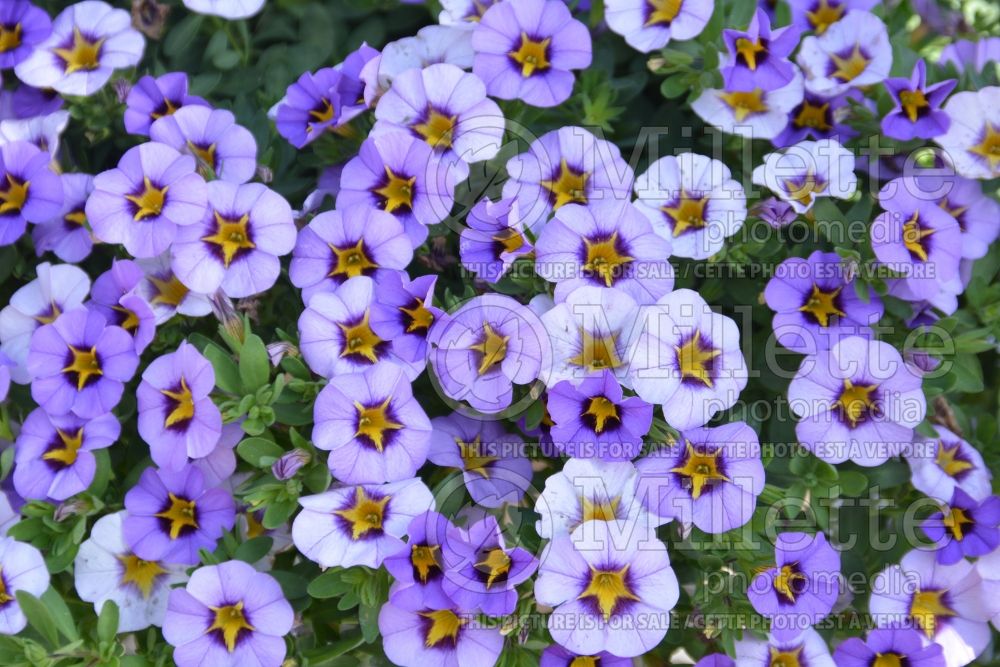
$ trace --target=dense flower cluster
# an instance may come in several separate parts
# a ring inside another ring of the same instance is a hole
[[[254,42],[291,39],[283,5],[305,25],[325,10],[262,0],[185,0],[171,12],[154,0],[135,0],[132,14],[101,0],[83,0],[51,14],[30,0],[6,0],[0,11],[0,243],[5,306],[0,311],[0,613],[1,655],[51,651],[92,665],[129,656],[186,666],[330,664],[350,649],[399,665],[629,665],[632,659],[719,667],[961,667],[986,655],[1000,616],[993,565],[1000,556],[1000,500],[976,442],[996,438],[996,418],[951,407],[944,394],[981,392],[984,378],[974,353],[995,350],[1000,158],[1000,41],[954,41],[933,61],[914,35],[908,10],[864,0],[789,0],[785,3],[712,0],[441,0],[439,22],[377,48],[366,43],[301,72],[262,56],[265,91],[240,91],[227,109],[199,72],[166,71],[160,53],[212,23],[205,57],[225,72],[249,66]],[[879,510],[906,496],[918,510],[874,518],[875,531],[916,532],[922,541],[879,551],[853,551],[833,514],[865,494]],[[638,118],[646,127],[666,123],[672,155],[636,136],[613,100],[660,74],[664,96],[690,99]],[[761,398],[788,410],[761,419],[750,403]],[[712,268],[731,271],[725,280],[701,279]]]

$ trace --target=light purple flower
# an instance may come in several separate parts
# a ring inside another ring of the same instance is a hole
[[[888,78],[883,83],[897,106],[881,120],[882,132],[887,136],[905,141],[916,138],[929,139],[944,134],[950,126],[950,119],[947,113],[938,109],[958,82],[953,79],[947,80],[928,86],[926,82],[926,66],[924,60],[920,58],[915,65],[910,78]]]
[[[471,209],[466,218],[467,227],[462,229],[460,237],[460,257],[464,268],[488,283],[497,283],[513,264],[516,259],[532,252],[533,246],[526,236],[520,217],[516,199],[502,199],[496,202],[485,197]]]
[[[0,635],[16,635],[27,626],[27,620],[15,596],[19,590],[39,598],[49,587],[50,576],[42,555],[34,546],[18,541],[11,537],[2,536],[0,540],[0,570],[2,574],[5,594],[8,598],[0,610]]]
[[[591,656],[581,656],[571,652],[556,643],[545,649],[541,654],[539,667],[580,667],[584,665],[600,665],[600,667],[632,667],[634,661],[629,658],[620,658],[606,652],[602,652]]]
[[[141,353],[154,338],[156,329],[156,318],[152,308],[143,297],[136,293],[136,288],[143,277],[142,270],[131,260],[114,260],[111,268],[102,274],[95,280],[91,293],[91,301],[87,303],[87,307],[100,313],[108,323],[122,327],[132,336],[137,354]]]
[[[959,562],[963,557],[974,558],[988,554],[1000,546],[1000,497],[992,495],[978,502],[958,487],[949,502],[922,522],[921,526],[927,537],[935,543],[938,563],[949,565]]]
[[[990,179],[1000,175],[1000,87],[991,86],[975,91],[964,91],[951,96],[944,109],[950,119],[948,131],[933,140],[943,148],[943,158],[952,165],[957,173],[965,178]]]
[[[807,626],[801,634],[786,640],[775,637],[773,633],[765,640],[744,634],[744,639],[735,642],[736,665],[740,667],[778,667],[784,665],[796,665],[808,667],[839,667],[831,656],[826,640],[813,629]]]
[[[182,0],[185,7],[194,12],[221,17],[228,20],[246,19],[258,13],[265,4],[265,0]]]
[[[805,86],[810,92],[830,96],[844,93],[850,88],[880,83],[888,77],[893,61],[893,51],[886,26],[878,17],[867,11],[853,9],[834,23],[819,36],[808,36],[803,39],[797,57],[797,62],[805,74]]]
[[[985,499],[991,492],[991,482],[992,474],[979,451],[967,441],[941,425],[934,425],[939,437],[928,439],[918,439],[909,446],[903,452],[911,471],[911,481],[915,488],[929,496],[946,503],[952,498],[956,490],[960,489],[975,499]]]
[[[71,414],[60,416],[50,416],[40,407],[30,413],[24,422],[15,444],[15,463],[13,482],[17,493],[26,499],[62,501],[87,489],[93,480],[96,469],[96,460],[92,451],[111,446],[118,438],[121,426],[113,414],[107,413],[89,420],[81,419]]]
[[[782,87],[768,91],[757,88],[750,91],[729,91],[725,89],[705,89],[700,96],[691,103],[691,109],[706,123],[723,131],[750,139],[774,139],[785,129],[789,122],[789,113],[803,102],[804,90],[803,77],[797,69],[790,82]]]
[[[155,78],[148,75],[141,77],[131,88],[126,98],[126,108],[124,114],[125,130],[132,134],[148,136],[152,124],[161,118],[172,114],[187,105],[209,106],[208,102],[199,97],[188,94],[188,75],[184,72],[169,72]]]
[[[235,116],[229,111],[196,105],[190,105],[158,120],[150,126],[150,136],[152,140],[169,146],[196,159],[201,170],[209,169],[218,179],[238,184],[247,182],[254,176],[257,166],[257,146],[253,135],[245,128],[235,122]]]
[[[61,260],[67,262],[80,262],[90,254],[93,244],[91,233],[87,226],[85,207],[86,201],[93,189],[93,177],[87,174],[77,173],[65,173],[60,176],[63,193],[63,203],[59,212],[53,217],[45,221],[37,222],[31,232],[37,255],[41,256],[45,251],[51,251]]]
[[[733,91],[773,90],[783,87],[792,81],[795,75],[795,66],[786,59],[798,44],[800,31],[791,26],[771,31],[771,21],[763,10],[758,8],[746,31],[727,29],[723,31],[723,40],[730,56],[721,70],[726,90]]]
[[[869,631],[867,638],[851,637],[842,642],[837,648],[834,654],[835,663],[840,667],[869,667],[883,663],[906,665],[908,667],[945,667],[946,663],[943,656],[941,646],[934,644],[924,645],[919,632],[910,628],[876,628]]]
[[[848,199],[853,196],[857,189],[854,154],[834,139],[825,139],[817,141],[802,141],[780,152],[770,153],[764,156],[764,163],[754,169],[752,178],[754,183],[768,188],[780,198],[789,203],[799,214],[810,210],[818,197],[832,197],[840,199]]]
[[[661,49],[672,40],[689,40],[700,34],[708,23],[715,8],[715,0],[680,0],[673,2],[638,0],[605,0],[605,17],[611,30],[623,36],[629,45],[641,52],[651,52]]]
[[[787,126],[771,140],[776,147],[787,147],[798,143],[806,139],[834,139],[842,145],[858,134],[846,121],[852,112],[851,101],[866,104],[866,99],[860,91],[853,89],[842,94],[830,97],[816,94],[806,91],[800,103],[789,112]]]
[[[851,10],[870,10],[878,4],[876,0],[788,0],[788,4],[791,11],[793,24],[797,26],[803,31],[812,31],[817,35],[823,35],[829,27],[844,17]]]
[[[169,252],[149,259],[140,259],[136,263],[144,273],[144,277],[135,289],[152,307],[158,324],[165,322],[178,313],[194,317],[201,317],[212,312],[211,302],[207,296],[189,290],[172,271]]]
[[[25,232],[27,222],[44,222],[58,215],[63,202],[63,191],[60,179],[52,170],[50,165],[51,159],[48,153],[42,151],[32,144],[23,140],[0,145],[0,246],[12,244]]]
[[[915,185],[919,192],[913,192],[920,197],[931,199],[954,218],[958,224],[962,238],[962,247],[961,256],[962,260],[982,258],[987,253],[989,246],[1000,234],[1000,203],[983,193],[982,185],[978,182],[949,173],[943,174],[936,170],[915,171],[912,180],[905,181],[907,185]]]
[[[381,607],[378,622],[385,653],[391,662],[402,667],[422,667],[428,665],[472,665],[490,667],[496,664],[502,653],[505,641],[500,628],[477,622],[474,615],[461,613],[453,609],[432,609],[410,610],[397,606],[392,602],[388,602]]]
[[[414,517],[409,524],[406,543],[401,546],[398,552],[387,557],[383,564],[396,581],[390,592],[390,599],[393,605],[410,610],[418,611],[426,609],[450,609],[454,605],[441,586],[444,575],[441,546],[451,539],[460,539],[459,531],[447,518],[434,511],[428,511]]]
[[[47,12],[26,0],[10,0],[0,5],[0,69],[10,69],[30,56],[38,45],[47,39],[51,32],[52,24]]]
[[[447,315],[432,303],[437,276],[430,275],[420,276],[410,280],[405,272],[393,270],[380,283],[379,297],[371,312],[371,323],[374,328],[392,342],[393,352],[406,363],[421,368],[426,364],[428,353],[427,335],[433,323]]]

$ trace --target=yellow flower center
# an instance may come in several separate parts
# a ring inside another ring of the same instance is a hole
[[[125,198],[135,205],[134,221],[140,221],[146,218],[160,215],[165,203],[168,186],[162,188],[158,188],[154,186],[149,178],[144,176],[144,183],[142,192],[138,194],[126,195]]]
[[[156,561],[149,561],[141,559],[133,554],[118,556],[123,568],[120,580],[120,585],[134,584],[140,591],[143,597],[148,599],[158,578],[168,572]]]
[[[569,203],[587,204],[586,187],[590,172],[578,172],[571,168],[563,157],[560,161],[559,175],[554,179],[541,181],[540,185],[554,196],[553,206],[556,210]]]
[[[355,437],[364,437],[380,452],[384,451],[385,443],[390,431],[403,429],[403,424],[392,421],[388,414],[389,405],[391,398],[386,398],[381,404],[367,407],[355,400],[354,405],[358,413]]]
[[[922,110],[931,108],[923,91],[919,90],[905,90],[900,93],[900,101],[903,109],[911,122],[916,122]]]
[[[551,65],[548,59],[548,50],[552,38],[546,38],[540,41],[531,38],[523,31],[520,37],[520,44],[518,48],[509,52],[508,56],[521,67],[521,75],[525,78],[531,77],[536,71],[546,71]]]
[[[415,298],[413,307],[399,307],[399,310],[406,315],[409,320],[406,330],[407,333],[411,333],[426,332],[434,321],[434,315],[425,305],[424,300],[419,298]]]
[[[806,13],[807,18],[817,35],[822,35],[830,25],[841,19],[845,11],[845,6],[838,2],[833,5],[829,4],[828,0],[820,0],[815,9]]]
[[[398,210],[408,211],[412,209],[413,202],[414,188],[416,177],[404,178],[395,174],[389,166],[385,166],[386,178],[385,184],[373,192],[382,199],[382,206],[388,213],[394,213]]]
[[[582,510],[582,523],[593,520],[602,521],[614,521],[618,518],[617,514],[620,501],[620,497],[615,497],[607,500],[599,501],[594,501],[586,497],[581,497],[580,501]]]
[[[479,375],[483,375],[506,358],[509,336],[503,336],[494,331],[490,323],[483,322],[483,336],[479,343],[473,345],[468,348],[480,354],[480,362],[477,370]]]
[[[150,113],[151,120],[157,120],[165,116],[168,116],[174,114],[178,108],[171,99],[164,98],[162,105],[159,109]]]
[[[508,229],[492,237],[493,241],[499,244],[499,247],[505,252],[511,253],[515,252],[525,245],[524,237],[517,231],[513,229]]]
[[[794,125],[798,128],[808,127],[816,130],[825,132],[831,130],[832,126],[827,119],[830,106],[830,102],[826,102],[820,105],[815,105],[807,101],[803,101],[796,116],[793,121]]]
[[[384,342],[372,329],[370,325],[370,311],[366,310],[361,320],[352,326],[338,323],[344,338],[343,348],[340,354],[342,358],[351,355],[358,355],[375,364],[378,360],[378,349]]]
[[[2,565],[0,565],[0,606],[16,599],[8,590],[6,586],[6,581],[2,575]]]
[[[134,333],[138,328],[140,323],[138,316],[134,311],[119,305],[116,305],[111,308],[118,313],[120,321],[118,325],[130,333]]]
[[[593,598],[606,623],[621,603],[631,600],[636,601],[640,599],[630,590],[626,578],[630,566],[626,565],[618,570],[599,570],[590,565],[590,580],[584,591],[579,595],[578,599]]]
[[[78,71],[91,71],[97,69],[100,64],[100,54],[105,38],[101,38],[93,41],[82,33],[78,28],[74,27],[73,34],[73,42],[71,47],[53,49],[53,53],[65,62],[65,74],[71,74]]]
[[[313,118],[318,123],[325,123],[333,119],[334,111],[333,106],[330,100],[326,98],[321,98],[320,103],[318,107],[309,111],[309,116]]]
[[[68,434],[60,429],[56,431],[59,442],[53,447],[49,449],[43,454],[42,459],[48,461],[52,461],[57,463],[64,467],[68,467],[72,465],[76,462],[78,456],[78,452],[82,446],[83,433],[83,429],[81,428],[72,434]]]
[[[192,154],[203,166],[215,169],[216,165],[216,144],[210,144],[206,146],[201,144],[196,144],[189,140],[187,143],[187,148]]]
[[[22,42],[22,26],[19,22],[11,26],[0,24],[0,53],[5,53],[13,50],[19,47]]]
[[[962,223],[962,217],[968,209],[968,206],[952,205],[946,197],[939,202],[939,207],[958,221],[960,228],[964,230],[964,226]]]
[[[644,27],[660,25],[668,26],[675,20],[679,13],[683,4],[683,0],[645,0],[648,7],[648,17],[645,22]]]
[[[357,540],[371,531],[381,531],[386,507],[391,497],[387,495],[377,500],[369,496],[363,487],[357,486],[355,490],[355,498],[352,506],[344,510],[335,510],[334,514],[343,518],[350,524],[352,531],[352,539]]]
[[[202,241],[217,246],[222,255],[224,266],[228,268],[241,251],[253,249],[257,246],[250,238],[248,227],[249,223],[249,213],[245,214],[237,220],[224,218],[216,210],[214,214],[216,229],[214,234],[202,237]]]
[[[800,584],[806,581],[805,575],[797,571],[794,565],[783,565],[774,580],[774,587],[777,592],[785,597],[789,602],[794,603],[798,594],[796,591]]]
[[[606,369],[613,370],[622,366],[624,362],[619,356],[616,346],[616,335],[612,333],[605,336],[596,336],[586,329],[581,328],[580,332],[581,340],[581,347],[580,352],[569,360],[570,364],[587,369],[592,372],[600,371]]]
[[[849,422],[852,428],[856,426],[863,417],[868,414],[874,405],[874,400],[871,395],[878,387],[878,384],[866,385],[855,385],[850,379],[845,379],[843,390],[835,405]]]
[[[932,639],[936,635],[938,619],[957,615],[943,600],[946,591],[936,590],[918,591],[913,594],[910,609],[910,614],[916,624],[924,632],[928,639]]]
[[[827,184],[817,179],[814,173],[809,170],[803,178],[799,178],[785,179],[783,185],[790,199],[799,203],[804,206],[809,206],[815,197],[826,190]]]
[[[21,211],[27,199],[30,186],[30,182],[17,179],[11,174],[6,173],[7,188],[0,191],[0,215]]]
[[[747,118],[751,114],[763,113],[768,111],[768,107],[763,98],[764,93],[759,87],[751,91],[739,91],[719,93],[719,97],[731,110],[737,122],[741,122]]]
[[[956,444],[950,448],[945,445],[943,441],[939,441],[936,456],[936,464],[950,477],[954,478],[964,472],[974,468],[971,462],[957,458],[960,451],[960,445]]]
[[[485,584],[488,591],[499,577],[505,576],[509,573],[511,562],[510,558],[501,548],[494,548],[489,551],[483,560],[475,564],[476,570],[487,577]]]
[[[594,396],[589,399],[585,410],[583,416],[592,418],[594,431],[599,434],[604,432],[607,427],[609,422],[620,423],[621,419],[619,412],[618,406],[605,396]]]
[[[34,316],[34,319],[41,324],[50,324],[56,320],[61,314],[61,310],[58,304],[53,301],[50,304],[48,311],[44,311],[40,314]]]
[[[68,346],[72,357],[70,364],[61,371],[75,377],[75,382],[78,391],[82,391],[92,380],[96,381],[103,373],[95,346],[87,350],[82,350],[75,347]]]
[[[597,241],[584,238],[586,260],[583,267],[586,271],[597,276],[602,279],[607,287],[612,287],[617,278],[621,276],[621,267],[628,265],[634,258],[619,251],[618,247],[618,234],[616,230],[609,238]]]
[[[440,545],[412,545],[410,560],[417,577],[422,583],[426,583],[433,570],[441,571],[441,567],[438,557]]]
[[[903,667],[903,657],[896,653],[887,653],[883,654],[879,653],[870,667]]]
[[[452,147],[455,127],[457,123],[457,115],[447,116],[430,107],[425,120],[413,126],[413,130],[427,142],[433,148],[442,150]]]
[[[929,228],[922,228],[919,221],[919,212],[915,212],[911,218],[903,225],[903,241],[905,246],[910,253],[922,261],[928,261],[928,254],[924,239],[932,235],[936,230]]]
[[[243,611],[245,602],[241,601],[235,604],[218,607],[208,607],[215,614],[213,622],[206,632],[219,631],[229,653],[234,652],[241,633],[246,632],[252,632],[256,629],[248,622]]]
[[[196,502],[176,495],[170,491],[168,495],[170,503],[168,507],[154,516],[166,520],[169,524],[169,535],[171,540],[177,540],[185,529],[197,529],[199,525],[197,519]]]
[[[346,279],[369,274],[379,266],[369,258],[366,253],[363,239],[359,239],[355,245],[341,249],[332,244],[328,244],[334,257],[334,266],[328,275],[332,277],[342,277]]]
[[[167,428],[190,421],[194,416],[195,409],[193,396],[189,388],[186,383],[186,379],[182,375],[180,379],[180,383],[177,390],[161,390],[161,393],[171,401],[172,405],[172,409],[166,417],[164,423],[164,427]]]
[[[845,312],[841,310],[837,305],[836,300],[843,287],[839,287],[829,292],[820,289],[818,285],[814,284],[810,296],[804,305],[799,308],[799,311],[807,313],[813,317],[821,327],[828,327],[832,316],[845,316]]]
[[[152,304],[162,304],[177,308],[186,297],[189,292],[188,288],[175,276],[171,275],[168,279],[161,279],[154,276],[149,276],[149,279],[155,289],[156,293],[152,299]]]
[[[421,612],[420,615],[430,621],[425,631],[425,645],[430,648],[443,643],[452,646],[456,644],[460,630],[466,621],[458,616],[451,610],[435,610],[437,611]]]
[[[696,500],[700,497],[706,486],[710,486],[720,481],[730,481],[728,477],[719,470],[718,458],[721,450],[710,451],[697,449],[689,442],[686,443],[684,465],[671,469],[671,471],[688,478],[687,488],[689,488],[692,498]]]
[[[498,460],[497,456],[488,455],[483,452],[483,445],[480,435],[476,435],[472,442],[466,442],[456,439],[456,442],[459,448],[465,471],[478,474],[485,479],[489,479],[490,475],[488,468],[489,465]]]
[[[803,645],[791,650],[781,650],[773,646],[769,646],[769,667],[801,667],[800,657],[803,650]]]
[[[870,60],[862,52],[860,44],[855,44],[854,48],[848,56],[844,57],[834,54],[830,56],[836,68],[831,76],[846,83],[852,81],[856,78],[868,67]]]
[[[964,538],[964,526],[975,523],[962,509],[955,507],[949,508],[945,508],[943,514],[943,524],[952,534],[957,541],[962,541]]]
[[[674,206],[666,206],[660,208],[673,222],[673,237],[677,237],[689,230],[703,229],[707,224],[705,218],[705,209],[709,200],[708,197],[695,198],[682,190],[680,197]]]
[[[762,53],[766,53],[766,48],[761,42],[759,38],[753,40],[743,37],[736,40],[735,48],[737,54],[745,63],[751,71],[755,71],[757,67],[757,56]]]
[[[987,122],[984,129],[984,139],[978,144],[969,149],[973,153],[987,160],[991,170],[996,171],[1000,165],[1000,132],[994,127],[992,123]]]
[[[721,354],[720,350],[710,347],[703,347],[701,341],[701,331],[695,331],[694,335],[681,346],[675,346],[680,372],[682,379],[691,379],[699,381],[708,387],[714,386],[711,374],[710,362]]]

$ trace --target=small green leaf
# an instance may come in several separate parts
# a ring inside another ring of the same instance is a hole
[[[36,597],[22,590],[15,593],[18,604],[32,628],[36,630],[51,647],[59,646],[58,632],[55,620],[47,607]]]
[[[239,373],[245,393],[252,393],[269,382],[270,373],[269,360],[266,348],[261,338],[254,334],[249,334],[244,341],[239,360]]]
[[[841,471],[839,475],[838,482],[841,487],[842,493],[844,495],[855,497],[862,496],[868,487],[868,480],[867,476],[860,472],[847,470],[848,471]]]
[[[317,599],[326,599],[340,596],[344,594],[352,588],[351,584],[343,581],[341,576],[344,571],[340,568],[332,568],[327,570],[311,581],[308,586],[307,591],[310,596]]]
[[[254,563],[266,556],[273,544],[273,539],[269,536],[258,536],[243,543],[235,550],[234,557],[239,560],[249,563]]]
[[[272,441],[261,437],[251,437],[243,440],[237,447],[237,452],[241,458],[257,468],[265,468],[271,465],[284,454],[284,451],[279,445]]]
[[[213,366],[216,384],[221,390],[234,394],[241,394],[242,390],[238,368],[230,355],[219,346],[212,343],[204,347],[203,354]]]
[[[98,639],[103,642],[112,642],[117,635],[119,624],[119,610],[117,604],[112,600],[106,600],[101,609],[98,621],[97,630]]]

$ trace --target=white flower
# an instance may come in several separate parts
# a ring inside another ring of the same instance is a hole
[[[763,163],[753,170],[753,182],[772,190],[778,197],[787,202],[800,214],[812,208],[817,197],[831,197],[847,199],[854,195],[857,187],[857,178],[854,172],[855,160],[853,153],[832,138],[818,141],[802,141],[780,152],[765,154]]]
[[[1000,176],[1000,87],[992,86],[976,91],[959,92],[950,98],[943,108],[951,120],[948,132],[934,139],[944,150],[944,156],[954,167],[958,174],[967,178],[990,179]]]
[[[0,121],[0,145],[16,141],[25,141],[29,142],[46,152],[55,159],[59,146],[60,137],[67,126],[70,118],[69,112],[64,110],[58,110],[48,115],[22,119],[9,119]]]
[[[183,0],[183,4],[191,11],[198,13],[217,16],[230,20],[245,19],[258,13],[265,4],[265,0]]]
[[[869,12],[861,10],[852,10],[826,30],[821,37],[810,36],[803,39],[797,59],[798,64],[806,75],[806,88],[811,92],[825,96],[834,96],[845,92],[850,88],[880,83],[889,75],[893,60],[892,48],[885,23]]]
[[[755,90],[747,92],[730,92],[725,90],[707,89],[691,104],[691,108],[707,123],[724,131],[753,139],[772,139],[780,133],[788,123],[790,112],[803,101],[804,94],[803,77],[797,70],[792,80],[786,86],[770,91]]]

